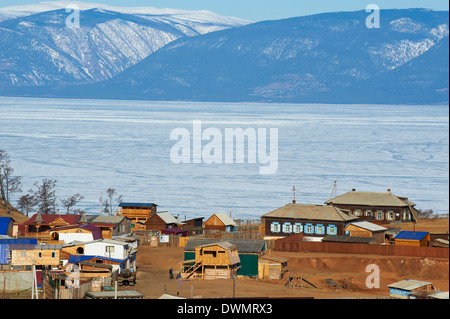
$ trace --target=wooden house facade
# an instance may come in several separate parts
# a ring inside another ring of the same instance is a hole
[[[190,238],[184,247],[184,259],[187,265],[189,264],[189,260],[192,264],[195,260],[196,247],[226,242],[237,247],[237,249],[240,261],[237,271],[237,276],[254,277],[258,277],[258,266],[259,258],[266,254],[266,242],[263,240],[230,239],[199,238]]]
[[[220,231],[231,232],[236,230],[237,225],[233,219],[225,213],[214,213],[204,224],[204,229],[207,230],[216,230]]]
[[[33,263],[35,264],[37,269],[45,269],[56,268],[60,266],[60,252],[62,248],[62,245],[49,245],[17,244],[12,244],[9,248],[11,252],[11,265],[14,270],[19,269],[23,269],[27,270],[32,268]]]
[[[164,229],[178,228],[182,226],[182,223],[175,217],[168,212],[157,212],[148,219],[145,224],[146,226],[146,230],[158,231],[162,231]]]
[[[332,205],[311,205],[291,203],[262,216],[262,221],[264,225],[266,236],[283,237],[298,234],[304,234],[304,240],[318,241],[327,235],[340,235],[344,234],[344,229],[347,224],[358,218],[341,209]]]
[[[392,194],[390,189],[385,192],[364,192],[353,190],[344,194],[331,199],[325,202],[326,204],[335,206],[349,211],[361,220],[372,220],[384,222],[402,221],[403,222],[417,221],[417,211],[414,207],[416,204],[410,201],[406,197],[402,197]]]
[[[236,245],[231,244],[228,242],[223,242],[219,243],[213,243],[195,247],[195,258],[192,262],[191,260],[185,261],[185,264],[190,264],[193,262],[195,263],[186,267],[182,273],[182,278],[220,279],[229,279],[235,274],[239,266],[240,260]]]
[[[153,203],[120,203],[119,206],[121,210],[119,214],[128,218],[133,222],[139,222],[144,223],[153,215],[157,212],[157,205]]]
[[[38,213],[38,214],[33,215],[30,219],[19,225],[18,232],[19,235],[27,237],[40,237],[38,238],[50,237],[48,230],[58,227],[68,226],[77,224],[77,222],[81,217],[81,215],[72,215],[68,214],[64,215],[54,214],[42,214]]]
[[[100,228],[102,232],[102,238],[111,239],[115,236],[125,235],[131,233],[132,224],[130,219],[124,216],[117,216],[95,215],[86,215],[86,222],[90,224]]]

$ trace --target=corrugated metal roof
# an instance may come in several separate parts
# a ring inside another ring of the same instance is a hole
[[[10,244],[10,250],[58,250],[62,249],[63,245],[47,245],[41,244],[37,245],[29,244]]]
[[[429,234],[429,232],[409,231],[401,231],[401,232],[397,234],[394,238],[394,239],[398,239],[417,240],[421,240]]]
[[[97,224],[117,224],[121,222],[124,218],[127,218],[124,216],[117,216],[97,215],[86,215],[86,221],[87,219],[88,223]]]
[[[349,205],[380,206],[395,207],[404,207],[413,206],[416,204],[407,200],[407,198],[397,196],[389,192],[369,192],[351,191],[344,194],[331,199],[325,202],[327,204],[332,203],[336,204]]]
[[[172,215],[168,212],[157,212],[159,213],[155,213],[167,224],[180,224],[180,223],[177,218]]]
[[[372,237],[362,237],[343,235],[327,235],[321,240],[324,242],[333,242],[354,243],[360,243],[369,244],[375,242],[375,239]]]
[[[291,203],[284,206],[266,214],[262,217],[276,217],[283,218],[300,219],[332,221],[348,221],[355,220],[358,218],[350,214],[346,214],[344,210],[340,209],[337,207],[329,205],[319,205],[299,204],[295,204]]]
[[[234,220],[226,213],[216,213],[215,215],[220,219],[225,226],[236,226],[236,224]]]
[[[260,253],[266,249],[266,245],[264,240],[256,240],[234,239],[223,239],[201,238],[191,238],[186,244],[184,248],[185,251],[195,251],[195,247],[200,246],[217,243],[228,242],[233,245],[237,247],[239,253]]]
[[[368,230],[373,231],[387,231],[388,229],[384,227],[370,222],[364,221],[356,221],[349,224]]]
[[[31,244],[36,245],[37,243],[37,239],[35,238],[24,238],[20,239],[12,238],[8,238],[6,239],[0,239],[0,244]]]
[[[409,279],[407,279],[388,285],[389,288],[393,288],[410,291],[420,288],[424,286],[431,285],[431,283],[429,282],[415,280]]]

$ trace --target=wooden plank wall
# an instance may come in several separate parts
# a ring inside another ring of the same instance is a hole
[[[274,250],[279,251],[302,252],[342,253],[355,254],[367,254],[380,255],[401,256],[423,257],[436,258],[449,258],[449,248],[429,247],[417,247],[407,246],[385,245],[364,244],[350,243],[317,242],[308,242],[304,241],[292,242],[280,240],[276,240],[275,243]]]

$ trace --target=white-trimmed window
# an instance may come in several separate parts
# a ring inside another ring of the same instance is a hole
[[[356,210],[355,211],[355,216],[360,217],[361,215],[361,211],[362,210],[358,209]]]
[[[303,225],[300,223],[295,223],[294,226],[294,233],[299,233],[303,232]]]
[[[280,230],[281,228],[279,223],[277,222],[272,222],[271,225],[271,232],[276,233],[280,232]]]
[[[387,219],[389,220],[393,220],[394,218],[394,212],[391,210],[390,209],[387,213]]]
[[[308,234],[313,234],[314,232],[314,226],[311,224],[306,224],[305,227],[305,233]]]
[[[291,223],[287,223],[287,222],[283,224],[283,233],[291,233],[292,231],[292,225]]]
[[[325,232],[325,227],[321,224],[317,224],[315,227],[315,233],[319,235],[323,235]]]
[[[378,212],[377,210],[377,218],[378,220],[382,220],[383,218],[383,211],[379,210]]]
[[[337,227],[334,225],[328,225],[327,228],[327,234],[330,235],[336,235],[337,233]]]
[[[366,212],[366,216],[371,217],[372,215],[372,211],[370,210],[366,210],[365,214]]]

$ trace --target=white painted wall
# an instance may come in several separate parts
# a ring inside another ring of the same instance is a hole
[[[93,241],[93,237],[92,233],[59,233],[59,240],[63,240],[65,244],[71,243],[71,242],[75,241],[86,242]]]
[[[97,241],[99,242],[86,243],[85,248],[84,255],[90,255],[101,256],[116,259],[120,259],[122,260],[128,258],[128,253],[126,249],[127,245],[118,244],[106,241]],[[114,246],[114,252],[110,255],[106,253],[106,246]]]

